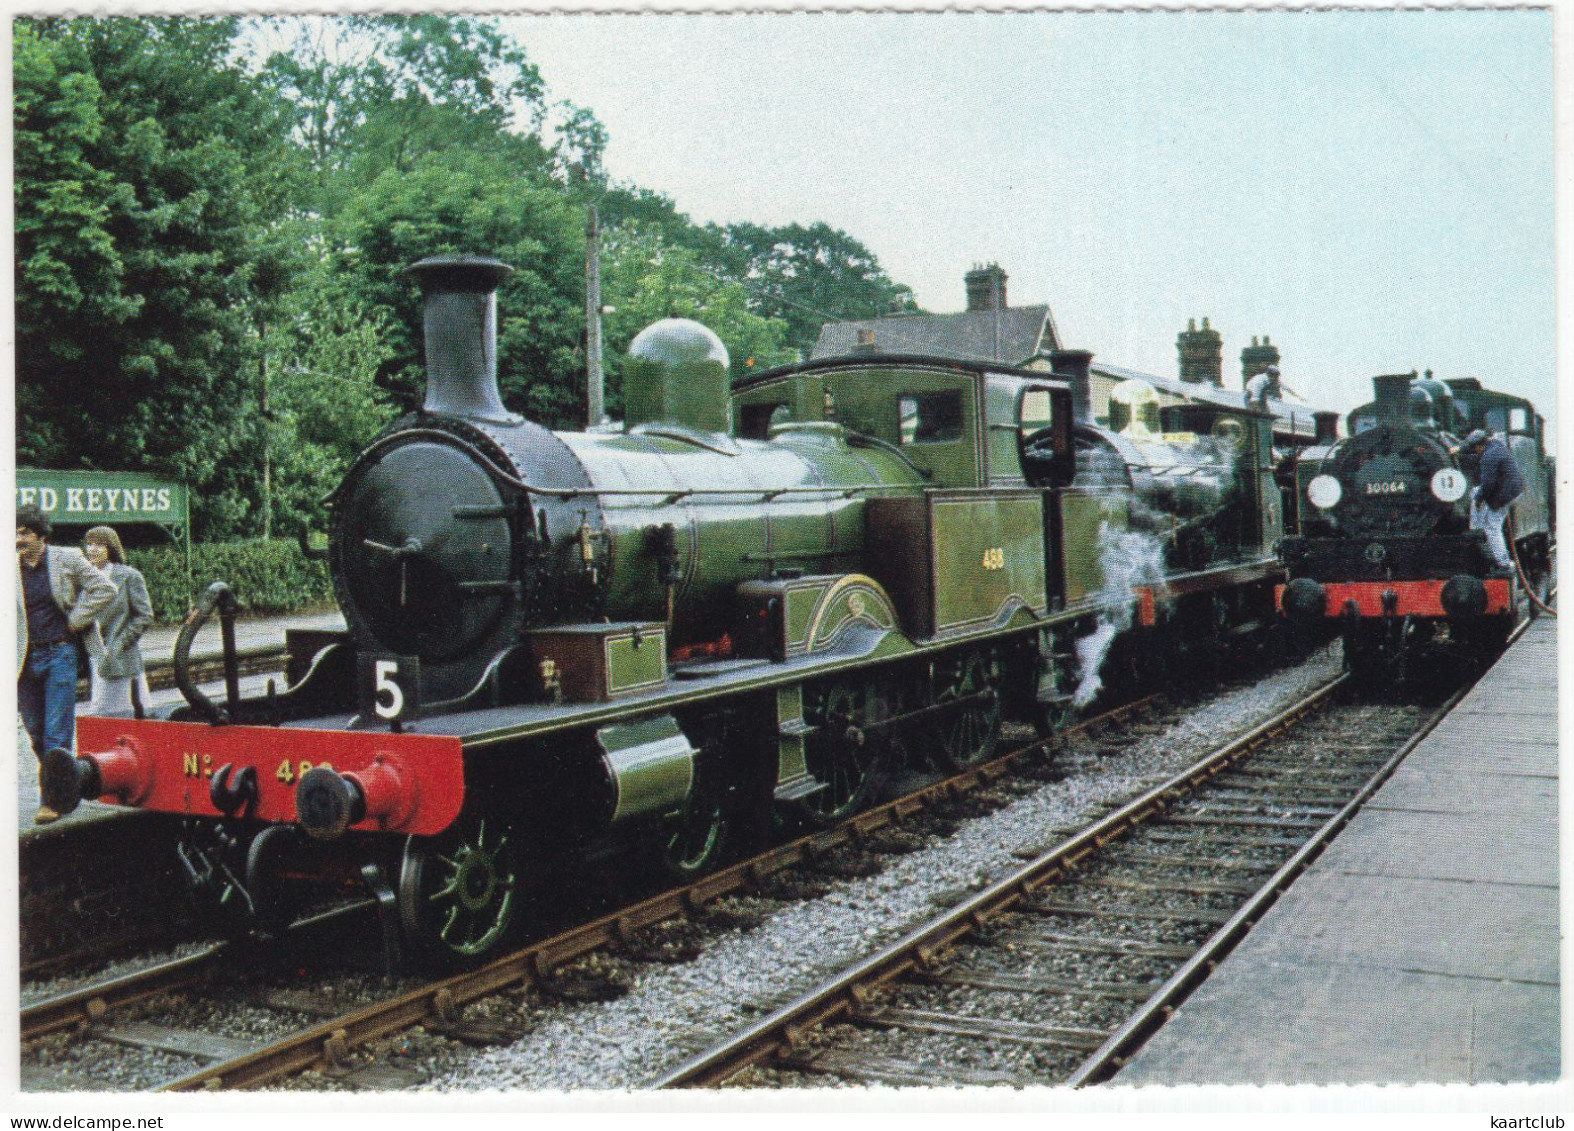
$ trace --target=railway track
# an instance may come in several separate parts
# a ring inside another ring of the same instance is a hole
[[[848,819],[836,827],[794,840],[677,889],[669,890],[540,941],[478,969],[411,987],[343,1012],[328,1008],[329,996],[310,992],[241,994],[248,1008],[279,1008],[327,1018],[292,1030],[282,1039],[245,1043],[147,1019],[159,998],[203,996],[245,957],[231,944],[219,944],[196,955],[89,986],[23,1008],[21,1022],[23,1043],[68,1033],[161,1049],[206,1063],[195,1071],[172,1075],[159,1089],[173,1091],[256,1088],[311,1068],[353,1073],[354,1050],[417,1025],[467,1043],[483,1045],[518,1036],[507,1028],[464,1020],[465,1005],[513,987],[536,986],[548,994],[574,996],[575,986],[563,987],[561,971],[585,956],[610,949],[633,954],[660,952],[659,929],[665,924],[706,920],[723,897],[770,890],[785,873],[802,868],[835,876],[840,868],[859,868],[856,857],[925,815],[946,822],[948,813],[1012,779],[1031,783],[1059,776],[1049,765],[1055,751],[1070,741],[1122,741],[1117,731],[1162,709],[1160,697],[1151,696],[1120,707],[1043,741],[1030,743]],[[372,1074],[369,1086],[387,1086],[388,1079]],[[235,1000],[234,984],[219,989]]]
[[[1465,691],[1421,719],[1418,709],[1346,704],[1344,675],[1099,821],[1029,859],[1019,870],[667,1074],[657,1087],[812,1086],[827,1080],[914,1086],[961,1085],[1092,1084],[1108,1078],[1230,950]]]
[[[201,985],[235,961],[255,961],[267,965],[267,956],[243,942],[223,941],[208,944],[193,953],[163,961],[24,1005],[21,1010],[21,1037],[25,1042],[63,1031],[83,1030],[102,1021],[112,1012],[123,1011],[163,994]],[[370,901],[357,901],[308,917],[295,925],[288,946],[278,948],[271,965],[286,964],[294,954],[328,942],[334,935],[371,921],[374,909]]]
[[[696,1067],[703,1056],[666,1077],[666,1087],[721,1081],[802,1084],[831,1075],[914,1084],[926,1070],[920,1058],[837,1049],[844,1038],[914,1031],[982,1044],[1057,1050],[1052,1074],[972,1066],[953,1078],[960,1083],[1068,1080],[1097,1044],[1115,1042],[1117,1059],[1205,974],[1213,958],[1196,958],[1197,926],[1238,937],[1259,914],[1240,911],[1243,882],[1219,883],[1196,910],[1142,907],[1132,894],[1153,892],[1164,871],[1185,868],[1179,844],[1145,847],[1157,875],[1117,877],[1099,901],[1057,900],[1021,912],[1011,907],[1054,881],[1015,874],[919,932],[920,948],[903,960],[890,947],[858,967],[873,979],[833,978],[832,997],[778,1011],[728,1046],[745,1050],[731,1070]],[[774,900],[801,875],[858,875],[860,855],[914,850],[889,847],[926,821],[978,815],[979,797],[1041,788],[1031,779],[1052,777],[1045,754],[1063,744],[1080,742],[1113,752],[1122,748],[1164,708],[1157,696],[1118,709],[1043,743],[1030,744],[821,832],[534,943],[476,971],[359,996],[348,1010],[307,987],[244,994],[248,1006],[268,1005],[296,1013],[284,1037],[235,1043],[132,1025],[131,1039],[198,1053],[156,1085],[171,1092],[272,1086],[308,1070],[355,1088],[410,1087],[422,1082],[418,1073],[389,1067],[387,1052],[415,1028],[471,1047],[509,1043],[522,1036],[520,1025],[503,1020],[525,998],[555,1002],[598,1000],[593,967],[603,954],[644,962],[684,961],[693,936],[726,925],[734,905],[758,894]],[[916,986],[927,992],[1055,994],[1121,1006],[1086,1023],[1046,1023],[1012,1018],[957,1024],[958,1009],[920,1008],[891,998]],[[1242,768],[1231,778],[1195,766],[1090,828],[1050,830],[1071,839],[1050,852],[1065,874],[1090,868],[1093,853],[1136,828],[1139,808],[1170,809],[1186,784],[1211,778],[1233,789],[1235,808],[1262,803],[1254,774]],[[1104,958],[1118,967],[1157,958],[1169,973],[1112,968],[1099,976],[968,968],[952,955],[972,934],[998,955],[1027,950],[1065,952],[1078,923],[1104,930]],[[56,1039],[70,1029],[89,1039],[162,997],[195,994],[221,962],[186,978],[165,970],[165,984],[152,992],[135,984],[73,994],[74,1004],[54,1002]],[[1372,779],[1367,773],[1359,781],[1327,778],[1301,797],[1302,809],[1286,819],[1235,813],[1239,850],[1295,856],[1293,839],[1356,805],[1325,790],[1356,789]],[[1245,875],[1263,872],[1262,860],[1237,859],[1212,837],[1207,867]],[[1279,717],[1232,744],[1235,760],[1293,725]],[[1030,915],[1040,939],[996,938],[1007,915]],[[1143,939],[1133,925],[1192,925],[1177,938]],[[43,1030],[42,1003],[23,1012],[23,1042]],[[1161,842],[1195,822],[1173,819]]]

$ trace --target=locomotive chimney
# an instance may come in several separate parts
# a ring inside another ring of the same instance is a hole
[[[1332,445],[1336,440],[1339,414],[1332,411],[1323,410],[1314,412],[1315,432],[1315,442],[1320,445]]]
[[[1053,374],[1068,379],[1071,386],[1074,423],[1092,425],[1094,421],[1091,407],[1090,384],[1090,362],[1094,355],[1092,351],[1082,350],[1055,350],[1050,353]]]
[[[1409,392],[1413,374],[1381,375],[1373,378],[1376,413],[1378,423],[1398,428],[1407,426],[1410,419],[1410,405]]]
[[[493,258],[474,256],[431,256],[406,269],[420,284],[424,302],[424,332],[427,385],[423,411],[511,424],[521,419],[505,409],[498,391],[496,357],[496,288],[513,268]]]

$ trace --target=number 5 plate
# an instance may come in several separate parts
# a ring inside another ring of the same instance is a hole
[[[415,656],[374,653],[363,653],[358,656],[357,698],[363,727],[380,722],[386,724],[397,720],[403,722],[412,721],[420,716],[420,660]]]

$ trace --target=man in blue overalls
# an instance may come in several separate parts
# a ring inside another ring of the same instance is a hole
[[[1476,429],[1469,434],[1460,448],[1461,453],[1471,455],[1480,454],[1478,485],[1472,490],[1471,529],[1483,530],[1486,534],[1489,549],[1500,570],[1509,570],[1514,567],[1503,533],[1509,507],[1524,492],[1525,482],[1518,464],[1503,438]]]

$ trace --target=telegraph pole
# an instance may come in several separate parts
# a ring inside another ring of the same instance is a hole
[[[268,380],[266,346],[266,323],[259,319],[257,327],[259,343],[258,367],[259,391],[258,395],[261,437],[261,494],[263,525],[262,537],[265,541],[271,538],[272,505],[271,483],[270,416],[268,397]]]
[[[604,416],[603,395],[603,374],[599,246],[599,219],[597,206],[593,202],[587,206],[587,240],[585,265],[586,279],[585,305],[586,327],[586,428],[594,428],[600,424]]]

